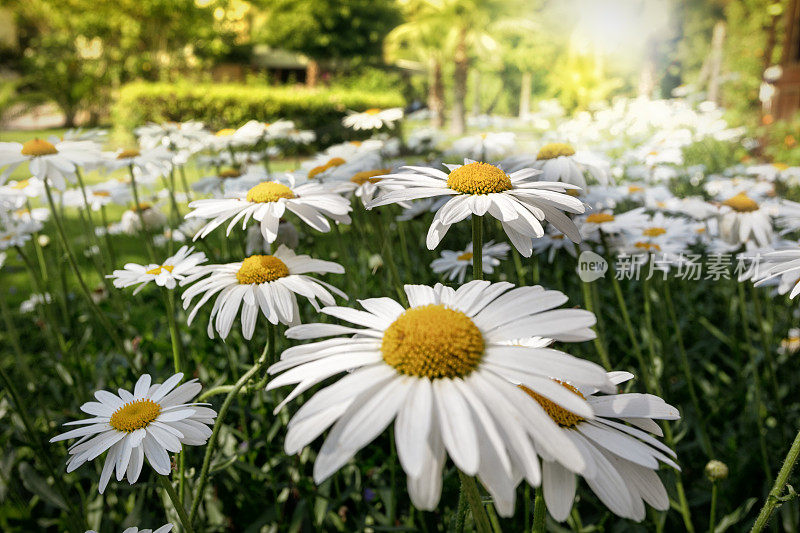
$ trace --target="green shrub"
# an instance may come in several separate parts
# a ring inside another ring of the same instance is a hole
[[[746,154],[747,156],[747,151],[739,142],[731,141],[718,140],[711,137],[706,137],[698,141],[683,147],[682,150],[685,166],[704,165],[706,173],[710,174],[719,173],[726,169],[739,163]]]
[[[325,145],[342,140],[346,135],[340,125],[340,120],[348,110],[362,111],[367,109],[402,106],[404,101],[399,91],[367,91],[356,89],[332,88],[318,88],[312,89],[292,86],[270,87],[239,84],[193,84],[185,82],[175,84],[135,82],[122,87],[112,112],[115,129],[129,131],[138,125],[148,122],[199,120],[216,129],[239,126],[252,119],[267,122],[283,119],[293,120],[299,128],[316,130],[319,144]]]
[[[764,150],[764,154],[770,158],[773,162],[793,166],[800,165],[800,130],[800,112],[796,112],[789,120],[780,120],[760,129],[761,136],[765,143]]]

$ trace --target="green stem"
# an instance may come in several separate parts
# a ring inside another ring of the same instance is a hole
[[[80,269],[72,252],[69,246],[62,222],[57,212],[49,182],[45,179],[45,188],[46,194],[57,229],[58,234],[64,248],[70,267],[77,280],[82,293],[87,302],[108,334],[128,360],[130,365],[133,370],[138,372],[138,366],[135,362],[132,354],[126,347],[113,325],[94,301],[91,294],[81,274]]]
[[[402,303],[406,306],[408,306],[407,298],[397,268],[394,256],[392,243],[390,243],[386,228],[383,222],[384,210],[375,214],[375,219],[381,239],[381,256],[385,258],[385,262],[388,267],[389,273],[398,295]]]
[[[779,505],[783,503],[780,498],[783,491],[787,483],[792,470],[800,454],[800,430],[795,437],[790,449],[778,474],[763,506],[758,515],[750,533],[757,533],[762,531],[765,527],[774,511]]]
[[[693,407],[699,422],[697,427],[702,446],[706,454],[711,457],[713,453],[713,448],[710,439],[706,430],[705,417],[701,408],[698,396],[695,387],[693,375],[687,353],[685,347],[681,330],[671,295],[670,284],[668,279],[664,284],[664,293],[667,310],[674,329],[680,358],[681,365],[690,395]]]
[[[459,477],[461,484],[461,491],[468,503],[472,513],[477,533],[491,533],[492,529],[487,515],[476,483],[474,477],[465,474],[459,470]]]
[[[716,481],[712,481],[712,487],[711,504],[709,516],[709,533],[714,533],[716,522],[716,513],[718,494],[718,489]]]
[[[757,361],[753,353],[754,349],[751,341],[743,284],[736,282],[736,287],[739,303],[742,330],[745,339],[744,348],[753,376],[753,383],[755,399],[756,420],[763,468],[767,479],[772,478],[772,476],[769,460],[768,449],[765,438],[766,431],[764,423],[764,418],[763,414],[766,408],[763,402],[761,378]]]
[[[541,487],[537,487],[535,491],[535,495],[534,514],[532,530],[533,533],[545,533],[545,529],[546,509],[543,495],[543,491]]]
[[[483,280],[482,260],[483,235],[483,227],[482,223],[483,217],[472,214],[472,242],[473,280]]]
[[[612,366],[608,354],[607,350],[603,341],[598,327],[597,336],[592,340],[597,351],[603,366],[608,371],[612,370]],[[582,281],[581,285],[584,302],[584,307],[590,312],[594,313],[594,307],[593,300],[589,283]]]
[[[154,246],[152,240],[152,236],[146,225],[144,217],[143,211],[138,192],[138,188],[136,182],[135,174],[133,165],[128,165],[131,182],[131,186],[135,204],[135,208],[141,225],[141,230],[145,237],[145,244],[150,261],[154,263],[155,259]]]
[[[186,510],[180,501],[178,496],[168,477],[159,475],[158,478],[162,487],[167,494],[173,506],[177,512],[181,521],[183,528],[186,533],[193,533],[190,519],[187,515]]]
[[[203,495],[208,478],[211,460],[217,443],[219,431],[223,424],[224,419],[233,401],[239,392],[251,378],[259,372],[267,363],[267,348],[266,346],[258,360],[236,383],[229,391],[221,407],[213,427],[212,433],[206,446],[206,450],[196,491],[192,503],[189,519],[190,523],[194,521]]]

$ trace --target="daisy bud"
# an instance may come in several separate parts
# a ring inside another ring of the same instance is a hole
[[[728,477],[729,470],[726,464],[718,460],[710,460],[705,467],[705,474],[708,479],[713,482],[725,479]]]

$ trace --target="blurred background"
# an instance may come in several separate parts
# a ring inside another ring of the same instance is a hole
[[[730,123],[780,132],[773,139],[793,145],[791,131],[800,130],[795,111],[800,103],[800,11],[797,0],[121,0],[112,3],[89,0],[5,0],[0,8],[0,128],[4,130],[101,125],[122,131],[147,121],[199,119],[219,128],[240,125],[248,119],[290,118],[317,130],[346,108],[358,110],[399,105],[436,125],[461,135],[469,125],[468,117],[499,115],[524,117],[553,105],[570,114],[621,96],[680,97],[714,101],[725,108]]]

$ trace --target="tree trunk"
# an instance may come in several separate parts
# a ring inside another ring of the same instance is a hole
[[[706,99],[719,104],[719,92],[721,72],[723,56],[723,50],[726,31],[726,26],[724,22],[720,21],[715,24],[712,35],[712,48],[710,58],[708,91]]]
[[[475,69],[473,77],[473,94],[472,115],[477,116],[481,114],[481,76],[480,71],[476,70]]]
[[[524,118],[530,114],[531,100],[532,80],[533,76],[531,72],[526,71],[522,73],[520,95],[519,117]]]
[[[454,56],[455,69],[454,76],[454,97],[452,109],[452,121],[451,128],[453,133],[457,135],[463,135],[466,130],[465,105],[469,60],[467,52],[467,46],[466,39],[468,31],[466,27],[462,27],[459,32],[458,41],[456,45]]]
[[[62,107],[62,111],[64,114],[64,128],[75,128],[76,109],[72,107],[67,107]]]
[[[443,128],[445,120],[444,112],[445,110],[444,89],[441,60],[437,57],[432,57],[429,64],[429,80],[427,104],[431,114],[431,126],[437,128]]]
[[[312,58],[308,62],[306,69],[306,87],[314,87],[317,85],[319,78],[320,67],[318,62]]]

